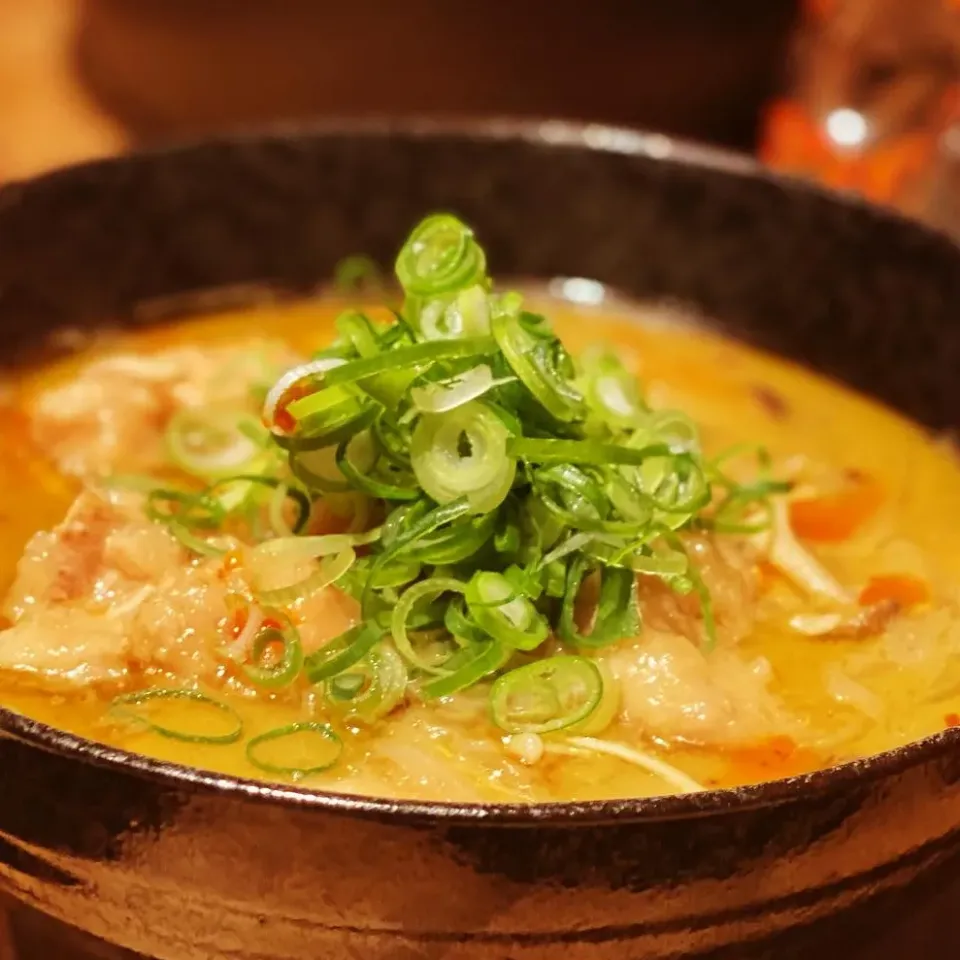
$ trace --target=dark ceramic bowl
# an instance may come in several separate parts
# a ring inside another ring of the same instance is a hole
[[[792,780],[686,797],[530,807],[458,806],[335,796],[232,779],[117,752],[0,710],[0,883],[8,898],[6,959],[130,958],[130,951],[166,960],[327,960],[448,957],[493,960],[806,957],[815,949],[850,958],[950,955],[952,897],[960,890],[960,731],[949,731],[878,757]],[[696,306],[732,334],[802,360],[875,394],[936,429],[956,423],[960,409],[960,248],[908,221],[760,173],[748,161],[650,136],[603,128],[547,124],[458,129],[423,126],[320,129],[222,141],[75,168],[0,190],[0,325],[8,358],[59,326],[151,322],[143,304],[216,288],[304,291],[328,275],[341,254],[363,250],[387,261],[411,224],[428,210],[450,208],[476,225],[500,275],[593,277],[638,298],[671,298]]]

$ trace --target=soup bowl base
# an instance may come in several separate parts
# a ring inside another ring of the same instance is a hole
[[[960,954],[960,932],[954,920],[960,900],[960,856],[952,858],[907,887],[894,889],[871,899],[854,909],[804,927],[798,927],[776,937],[695,954],[682,953],[684,960],[806,960],[818,950],[823,956],[859,960],[939,960]],[[8,897],[0,897],[0,960],[174,960],[174,954],[153,957],[113,945]],[[500,945],[479,953],[465,944],[460,946],[425,947],[422,952],[402,952],[402,960],[455,960],[466,956],[488,960],[532,960],[540,955],[519,948],[520,952],[504,954]],[[610,945],[597,944],[595,957],[617,956],[623,960],[648,960],[647,952],[633,953],[629,941],[619,941],[611,954]],[[261,953],[229,953],[231,960],[262,960]],[[331,957],[351,956],[351,945],[345,941],[342,954],[334,952]],[[311,960],[318,955],[307,947],[303,960]],[[224,954],[216,954],[216,960],[223,960]]]

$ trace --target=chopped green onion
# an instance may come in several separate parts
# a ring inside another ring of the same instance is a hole
[[[544,642],[549,634],[549,624],[528,599],[518,595],[509,580],[501,574],[487,571],[480,571],[473,576],[466,589],[466,599],[471,616],[480,628],[492,637],[508,647],[527,651],[534,650]]]
[[[401,655],[414,667],[430,674],[444,674],[448,672],[442,664],[437,665],[422,657],[415,650],[407,631],[407,623],[417,604],[426,599],[434,599],[446,593],[464,594],[467,586],[458,580],[437,577],[413,585],[404,592],[394,610],[391,619],[391,630],[394,642]]]
[[[450,672],[443,676],[434,678],[423,685],[422,692],[425,698],[434,699],[450,696],[473,685],[501,669],[509,661],[512,651],[494,639],[482,644],[472,644],[462,650],[458,657],[458,663],[446,662]]]
[[[600,350],[593,349],[586,352],[580,362],[583,373],[584,391],[587,402],[599,418],[606,424],[621,428],[635,427],[646,408],[641,397],[638,382],[623,366],[619,359],[606,349]]]
[[[298,631],[290,623],[282,629],[269,626],[263,627],[254,638],[250,654],[251,663],[241,666],[246,677],[257,686],[274,689],[290,686],[300,674],[304,663],[304,656]],[[273,646],[278,644],[282,646],[279,658],[274,657],[271,663],[264,663],[265,656]]]
[[[249,762],[261,771],[270,774],[288,776],[296,780],[327,770],[336,763],[342,752],[342,741],[328,724],[313,722],[299,722],[271,730],[252,738],[246,746],[246,755]]]
[[[516,471],[516,461],[507,455],[508,434],[499,418],[480,402],[470,402],[445,415],[427,414],[422,416],[414,432],[411,443],[411,460],[414,473],[423,490],[437,502],[444,504],[465,496],[475,512],[488,514],[503,501],[512,486]]]
[[[438,414],[447,412],[479,398],[490,390],[505,383],[512,382],[513,378],[495,378],[489,365],[481,364],[447,381],[440,381],[421,387],[415,387],[410,391],[411,399],[416,409],[422,413]]]
[[[503,313],[492,321],[492,331],[497,343],[515,374],[545,409],[559,421],[570,421],[582,419],[586,410],[584,400],[571,379],[559,367],[566,355],[559,356],[559,340],[547,340],[532,333],[529,327],[524,325],[519,317]]]
[[[385,545],[386,549],[376,559],[370,569],[370,575],[364,588],[361,603],[365,612],[370,608],[371,596],[377,576],[382,568],[398,558],[407,550],[411,549],[422,539],[445,526],[454,522],[469,513],[469,504],[464,497],[451,503],[437,507],[415,522]],[[387,526],[385,525],[384,534],[386,539]]]
[[[304,672],[309,682],[314,683],[332,678],[354,666],[381,640],[384,631],[375,621],[369,620],[355,626],[327,644],[318,651],[307,657],[304,662]]]
[[[639,385],[612,352],[588,351],[576,365],[544,317],[525,311],[520,294],[492,292],[484,253],[469,227],[450,214],[437,214],[419,224],[397,256],[396,271],[404,296],[403,309],[384,324],[355,309],[339,315],[335,342],[279,378],[265,397],[262,428],[241,411],[193,410],[176,415],[167,431],[173,462],[210,483],[204,490],[148,489],[146,513],[200,555],[216,556],[239,539],[249,562],[251,598],[273,606],[291,605],[334,583],[360,602],[363,621],[305,658],[290,632],[250,624],[244,639],[247,675],[260,686],[285,686],[302,674],[334,715],[369,722],[387,713],[413,689],[424,698],[445,698],[521,663],[494,684],[495,716],[508,732],[599,731],[612,721],[618,708],[618,687],[599,664],[572,653],[540,660],[551,635],[570,650],[588,651],[634,637],[642,630],[635,578],[655,576],[679,594],[697,594],[702,611],[705,650],[714,643],[716,630],[709,590],[683,547],[687,531],[748,535],[768,527],[777,496],[789,487],[772,477],[767,452],[756,450],[757,468],[746,483],[732,479],[731,453],[705,461],[696,424],[682,412],[648,408]],[[335,518],[360,533],[303,537],[312,516],[319,523]],[[346,263],[344,276],[363,277],[369,263]],[[338,505],[347,495],[358,508],[345,513]]]
[[[233,708],[199,691],[179,688],[153,688],[117,696],[112,700],[110,710],[117,717],[134,723],[158,735],[183,742],[203,744],[229,744],[241,739],[244,722]],[[182,725],[184,720],[190,720],[189,726]],[[208,732],[211,725],[217,732]]]
[[[516,437],[510,441],[511,454],[532,463],[543,464],[557,463],[601,466],[619,464],[641,466],[651,458],[669,454],[669,449],[665,443],[656,443],[641,449],[634,449],[619,445],[588,440],[542,439]]]
[[[425,340],[452,339],[467,336],[490,334],[491,306],[487,293],[482,285],[476,285],[459,292],[452,301],[449,296],[430,300],[421,305],[418,314],[420,332]],[[408,301],[409,306],[417,301]]]
[[[213,408],[186,407],[173,414],[165,431],[165,440],[170,459],[181,469],[195,476],[212,478],[239,472],[261,453],[262,445],[252,439],[243,426],[249,419],[246,415]]]
[[[327,706],[346,719],[358,719],[370,724],[386,715],[401,703],[405,697],[408,678],[407,669],[403,659],[391,643],[385,641],[376,645],[367,655],[348,670],[326,681],[324,685],[324,699]]]
[[[597,709],[603,696],[604,684],[599,668],[592,660],[578,656],[561,655],[541,660],[512,670],[502,675],[493,685],[490,696],[491,710],[494,722],[509,733],[549,733],[571,727],[584,721]]]
[[[593,629],[589,634],[582,634],[576,626],[576,605],[584,578],[592,563],[587,557],[578,557],[568,566],[567,581],[557,631],[562,640],[580,648],[597,648],[639,635],[641,624],[637,599],[635,576],[632,570],[608,566],[599,569],[600,582]]]
[[[452,341],[439,341],[420,343],[411,346],[398,348],[386,353],[371,357],[358,359],[338,366],[327,373],[324,378],[325,390],[303,397],[290,404],[287,411],[298,420],[304,420],[330,403],[324,396],[325,391],[336,386],[350,385],[398,368],[413,368],[434,363],[438,361],[462,358],[479,358],[495,354],[498,347],[493,338],[480,336]]]
[[[284,411],[287,398],[296,397],[299,391],[307,386],[323,385],[325,375],[332,369],[346,362],[342,357],[322,357],[293,368],[285,373],[271,388],[266,395],[262,415],[263,422],[271,429],[278,429],[277,419],[279,414]],[[286,432],[283,427],[280,432]]]
[[[369,432],[365,431],[355,435],[351,440],[342,442],[337,450],[336,457],[337,467],[353,488],[372,497],[392,501],[417,500],[422,494],[412,474],[397,469],[388,463],[385,470],[375,470],[374,466],[378,463],[373,450],[373,446]],[[358,448],[364,456],[368,465],[364,467],[355,465],[350,456],[355,455]],[[403,485],[395,481],[404,481]]]
[[[336,447],[329,446],[311,450],[289,450],[288,461],[291,472],[308,490],[329,493],[340,493],[349,491],[352,487],[336,465]]]
[[[444,214],[427,217],[412,233],[403,248],[396,262],[396,273],[402,287],[409,296],[427,298],[449,293],[469,287],[485,279],[486,263],[484,252],[474,239],[473,232],[457,218]]]
[[[217,503],[216,493],[234,484],[246,484],[262,486],[271,490],[282,488],[283,492],[273,510],[279,511],[287,500],[291,500],[297,510],[297,514],[291,527],[288,528],[290,533],[299,533],[306,525],[309,520],[312,506],[309,496],[296,485],[285,483],[276,477],[253,474],[240,474],[222,478],[209,485],[198,497]],[[223,521],[225,513],[220,505],[220,520]],[[284,520],[281,526],[288,527]]]

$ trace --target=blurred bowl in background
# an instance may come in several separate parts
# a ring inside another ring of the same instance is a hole
[[[451,4],[436,0],[409,0],[401,5],[364,0],[339,5],[302,0],[271,4],[249,0],[84,0],[76,53],[82,76],[97,97],[142,142],[185,137],[213,130],[306,116],[444,114],[548,116],[582,118],[648,127],[745,148],[752,146],[760,106],[776,84],[797,0],[674,0],[669,4],[597,0],[531,0],[510,4]]]

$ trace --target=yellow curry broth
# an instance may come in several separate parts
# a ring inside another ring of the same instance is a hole
[[[953,456],[910,422],[828,380],[698,328],[646,320],[643,314],[553,304],[549,307],[558,333],[574,353],[600,341],[609,342],[640,377],[652,404],[682,409],[701,425],[709,454],[740,442],[762,442],[781,463],[797,457],[824,464],[840,476],[845,469],[869,476],[883,489],[882,506],[851,541],[818,547],[816,553],[842,583],[857,588],[879,573],[914,573],[928,580],[935,601],[951,603],[960,568],[960,529],[952,520],[960,504],[960,471]],[[343,759],[333,771],[310,778],[311,786],[361,792],[486,801],[583,799],[664,793],[662,780],[611,757],[576,758],[549,756],[529,767],[505,755],[481,701],[467,702],[460,717],[439,719],[435,706],[413,706],[375,731],[346,734]],[[945,716],[960,709],[960,689],[933,703],[925,701],[930,677],[921,672],[885,667],[871,675],[871,685],[889,709],[883,722],[869,722],[827,696],[822,676],[831,663],[867,654],[875,639],[828,640],[799,636],[781,616],[764,620],[742,646],[746,656],[763,655],[774,667],[773,689],[826,736],[817,749],[798,746],[787,739],[731,751],[676,747],[664,753],[668,761],[708,786],[756,781],[801,772],[828,763],[889,748],[943,728]],[[6,590],[28,536],[57,524],[78,488],[49,467],[30,439],[24,410],[38,390],[71,375],[93,355],[126,350],[149,351],[181,343],[216,343],[253,336],[280,336],[304,351],[329,341],[332,322],[342,304],[326,301],[206,317],[143,332],[105,337],[72,359],[28,373],[14,388],[2,411],[5,470],[0,477],[0,531],[0,578]],[[60,728],[135,751],[239,776],[262,776],[246,759],[242,743],[228,746],[186,744],[105,719],[104,702],[91,694],[69,695],[37,689],[7,678],[0,680],[0,702]],[[303,717],[302,707],[233,696],[231,703],[243,718],[248,737]],[[410,747],[425,747],[440,760],[426,771],[403,761]],[[799,600],[786,584],[773,583],[769,592],[776,607],[778,591],[796,607]],[[389,765],[372,748],[388,741]],[[445,732],[452,725],[460,732],[455,744]],[[470,742],[468,762],[456,755]],[[923,618],[922,608],[904,617]],[[407,770],[398,783],[396,768]]]

